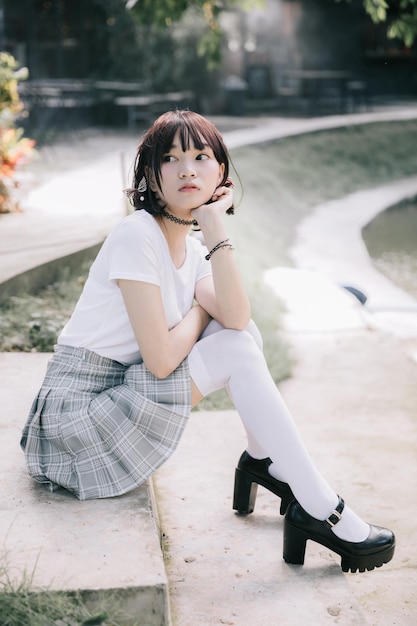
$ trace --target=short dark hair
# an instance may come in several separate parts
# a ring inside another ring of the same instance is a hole
[[[148,180],[146,191],[142,192],[138,190],[139,185],[149,171],[153,172],[158,186],[161,182],[161,170],[162,158],[171,149],[175,135],[179,132],[182,150],[188,149],[192,143],[198,151],[203,149],[206,144],[212,149],[215,157],[219,164],[224,164],[224,175],[219,187],[225,184],[229,175],[229,165],[230,157],[221,135],[217,128],[206,118],[195,112],[187,110],[176,110],[167,112],[158,117],[144,136],[138,148],[134,164],[134,174],[131,188],[125,190],[132,205],[137,209],[143,209],[154,215],[160,214],[163,209],[158,202],[156,194],[150,188]]]

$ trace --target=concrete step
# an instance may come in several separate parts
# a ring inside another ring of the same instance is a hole
[[[34,590],[48,589],[62,592],[81,591],[88,602],[104,608],[119,606],[124,615],[119,624],[145,624],[149,626],[166,626],[170,624],[167,580],[160,543],[159,524],[153,500],[153,489],[151,481],[122,497],[81,502],[64,490],[52,493],[29,477],[19,442],[22,428],[32,401],[41,383],[50,354],[40,353],[0,353],[0,370],[2,374],[0,401],[1,452],[0,459],[0,530],[2,541],[1,565],[6,567],[9,576],[18,583],[24,579],[31,579]]]

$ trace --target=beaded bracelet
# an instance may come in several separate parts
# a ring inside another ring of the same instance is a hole
[[[212,249],[205,257],[206,261],[210,260],[211,257],[218,249],[226,247],[231,248],[229,249],[234,250],[234,246],[230,243],[230,239],[229,238],[227,239],[222,241],[217,244]]]

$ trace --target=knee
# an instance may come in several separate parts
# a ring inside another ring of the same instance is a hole
[[[253,320],[251,320],[246,328],[242,330],[232,330],[233,336],[236,343],[236,349],[245,353],[263,353],[263,344],[262,337],[258,328]]]
[[[255,322],[251,319],[248,325],[244,330],[238,331],[230,331],[233,333],[248,333],[252,337],[256,344],[258,348],[262,353],[263,349],[263,342],[261,334]],[[209,324],[204,332],[202,333],[201,338],[202,339],[214,334],[222,332],[222,335],[218,335],[222,337],[225,335],[222,331],[226,330],[220,323],[213,319]]]
[[[255,333],[250,332],[247,328],[243,330],[225,330],[223,338],[222,345],[226,353],[234,358],[235,361],[247,362],[248,359],[257,359],[262,353],[258,344],[258,340]],[[255,323],[254,326],[256,328]]]

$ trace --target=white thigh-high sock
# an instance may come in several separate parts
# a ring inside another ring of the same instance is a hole
[[[244,423],[243,423],[246,433],[248,443],[247,448],[248,453],[255,459],[263,459],[269,455],[262,448],[257,441],[250,430],[247,429]],[[263,342],[262,337],[255,323],[251,320],[245,330],[251,335],[260,351],[263,352]],[[211,321],[201,336],[200,340],[213,334],[225,330],[221,324],[215,320],[211,320]],[[203,395],[207,395],[213,391],[225,387],[230,395],[230,393],[227,385],[222,384],[221,386],[206,393]],[[269,467],[269,472],[273,467],[273,463]],[[194,355],[194,361],[198,360],[196,355]],[[280,479],[279,475],[273,477]],[[192,375],[193,380],[195,381]]]
[[[248,452],[257,458],[270,457],[273,463],[270,467],[271,475],[289,484],[296,498],[307,512],[317,519],[325,519],[337,505],[338,496],[317,470],[300,437],[290,414],[270,374],[262,352],[257,329],[253,323],[246,330],[240,331],[224,329],[217,323],[211,323],[202,337],[194,346],[188,357],[191,378],[201,393],[205,396],[219,389],[226,387],[249,436]],[[345,505],[341,522],[333,527],[333,532],[342,539],[355,542],[363,541],[369,535],[369,526]]]

